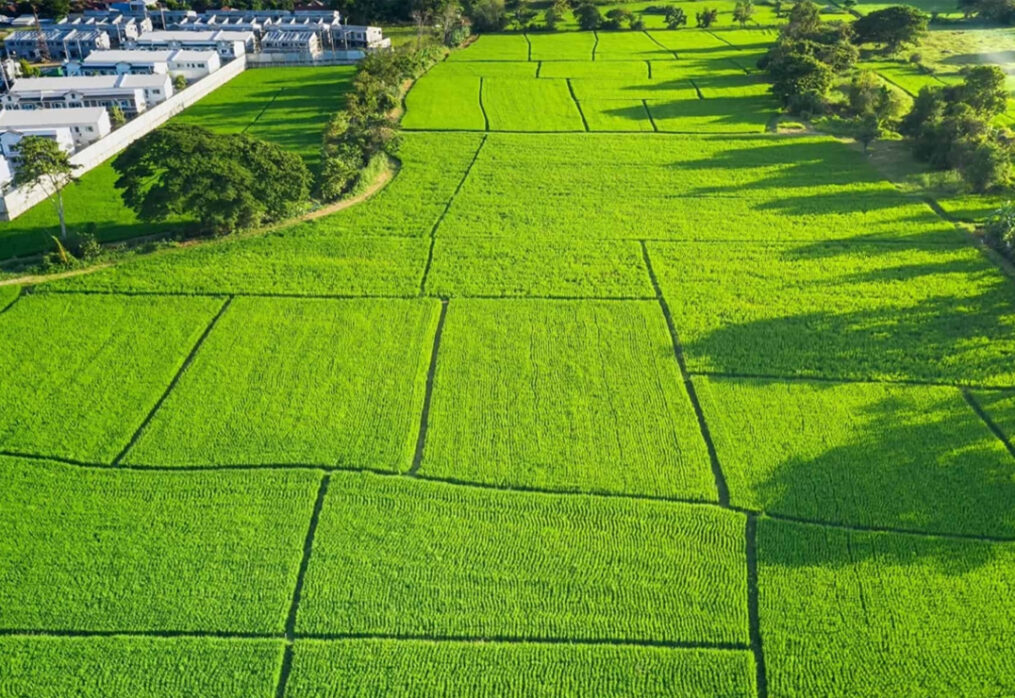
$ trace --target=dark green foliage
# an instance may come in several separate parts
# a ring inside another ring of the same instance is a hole
[[[620,29],[624,23],[631,24],[635,18],[632,12],[624,8],[613,8],[606,13],[602,28],[610,30]]]
[[[705,8],[700,12],[696,14],[696,26],[703,29],[709,29],[718,19],[718,10]]]
[[[826,94],[833,78],[833,73],[827,65],[812,56],[801,53],[790,53],[769,64],[769,71],[773,78],[772,92],[791,112],[800,113],[813,110],[811,105],[818,104]]]
[[[905,44],[915,44],[926,30],[928,18],[921,11],[909,6],[894,6],[872,12],[858,19],[853,25],[857,44],[871,43],[884,45],[886,52],[893,53],[897,51]]]
[[[391,155],[397,153],[399,128],[396,111],[400,104],[404,82],[420,75],[446,53],[446,49],[425,47],[421,49],[404,48],[390,52],[379,51],[370,53],[360,62],[351,92],[347,96],[346,108],[332,117],[324,133],[322,151],[322,168],[317,184],[317,195],[327,201],[334,200],[348,192],[356,182],[360,174],[375,157],[382,154]]]
[[[598,8],[593,4],[586,2],[575,8],[573,12],[575,18],[581,30],[590,31],[598,29],[603,25],[603,18]]]
[[[902,121],[899,131],[911,137],[915,156],[937,169],[957,169],[972,191],[981,193],[1007,186],[1011,179],[1012,146],[1007,136],[992,125],[992,120],[1006,109],[1005,74],[995,66],[978,66],[967,71],[963,83],[942,88],[923,88],[914,101],[913,107]]]
[[[667,6],[664,11],[664,19],[669,30],[674,30],[687,25],[687,16],[685,12],[682,8],[675,6]]]
[[[215,134],[205,128],[181,124],[172,124],[146,135],[131,145],[113,161],[113,166],[119,176],[116,183],[125,204],[143,221],[162,221],[174,216],[193,215],[204,231],[220,234],[286,217],[307,199],[311,180],[310,172],[300,157],[277,146],[242,134]]]
[[[478,32],[494,32],[502,30],[507,24],[508,19],[503,0],[474,0],[469,6],[468,14],[474,29]]]

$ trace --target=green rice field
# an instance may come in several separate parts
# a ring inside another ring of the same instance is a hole
[[[315,698],[346,696],[799,698],[872,696],[992,698],[1015,696],[1015,282],[967,233],[882,177],[860,150],[833,137],[773,131],[774,103],[748,65],[774,34],[768,28],[662,31],[485,35],[432,70],[409,91],[396,177],[373,197],[333,214],[270,232],[130,255],[109,267],[20,287],[0,286],[0,645],[0,696]],[[327,106],[311,95],[338,94],[348,72],[247,73],[180,117],[226,129],[260,129],[310,157]]]

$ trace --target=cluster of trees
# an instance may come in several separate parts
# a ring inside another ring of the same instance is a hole
[[[1015,24],[1015,0],[958,0],[958,8],[967,20],[975,18],[981,20],[1007,25]]]
[[[900,119],[905,106],[899,96],[871,71],[854,72],[863,45],[891,54],[908,44],[916,43],[926,29],[927,18],[911,7],[889,7],[866,15],[852,24],[822,22],[817,5],[805,0],[791,8],[788,21],[777,42],[759,64],[769,72],[773,92],[789,112],[806,117],[828,112],[850,119],[856,136],[867,149],[868,144],[889,130],[910,138],[915,156],[935,168],[956,170],[974,193],[1008,187],[1012,174],[1012,149],[1010,133],[995,126],[996,117],[1007,109],[1005,75],[997,66],[980,66],[966,69],[963,84],[922,89],[909,112]],[[841,85],[845,101],[831,101],[829,93],[834,85]]]
[[[360,174],[375,157],[385,157],[397,153],[399,128],[397,111],[400,105],[406,81],[417,77],[445,55],[444,47],[426,43],[420,48],[401,47],[395,51],[370,53],[359,64],[351,92],[346,96],[346,107],[331,118],[325,130],[322,148],[322,166],[316,189],[317,196],[324,201],[336,200],[354,186]]]
[[[994,125],[997,116],[1006,111],[1008,94],[1003,71],[996,66],[977,66],[967,70],[962,84],[936,88],[923,87],[915,100],[912,108],[899,125],[898,131],[912,140],[914,156],[937,169],[955,169],[973,192],[981,193],[1005,188],[1011,183],[1013,147],[1010,132]]]
[[[772,92],[791,113],[807,116],[824,111],[827,107],[828,92],[837,78],[851,71],[859,58],[860,47],[867,45],[886,54],[895,53],[905,45],[917,43],[926,30],[927,17],[912,7],[890,7],[870,13],[850,24],[839,22],[823,22],[817,5],[809,0],[803,0],[792,7],[788,14],[789,21],[782,29],[778,40],[758,65],[768,71],[773,84]],[[887,105],[882,105],[875,113],[887,113]],[[863,84],[857,88],[869,92]],[[858,115],[866,116],[869,109]],[[884,100],[890,99],[887,95],[881,95]]]

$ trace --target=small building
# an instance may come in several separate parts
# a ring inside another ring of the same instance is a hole
[[[221,59],[218,53],[212,50],[194,50],[178,49],[171,54],[168,65],[171,76],[183,75],[188,82],[198,80],[218,70],[221,66]]]
[[[320,39],[316,33],[304,31],[289,31],[273,30],[266,33],[261,41],[261,49],[263,53],[282,54],[293,54],[305,57],[319,57],[322,51]]]
[[[84,58],[94,50],[108,50],[111,46],[109,36],[102,31],[94,29],[81,29],[64,25],[41,30],[42,38],[45,43],[50,60],[71,60]],[[9,56],[31,60],[38,60],[43,58],[40,42],[40,32],[34,31],[13,32],[5,41],[5,47]]]
[[[151,106],[165,100],[173,94],[172,80],[169,75],[126,75],[57,77],[51,78],[20,78],[12,85],[8,93],[0,95],[0,104],[9,109],[65,109],[85,107],[103,107],[108,109],[117,106],[128,116],[136,115]]]
[[[17,110],[7,109],[0,111],[0,137],[3,137],[3,155],[12,157],[13,148],[21,137],[35,135],[55,138],[62,145],[66,144],[65,132],[70,135],[72,149],[79,149],[97,141],[111,132],[111,122],[107,109],[100,107],[32,110]]]
[[[95,51],[82,60],[65,62],[64,68],[68,75],[84,75],[88,76],[130,74],[165,74],[169,72],[169,58],[174,52],[170,50],[158,51],[128,50]]]
[[[379,49],[390,48],[391,44],[390,39],[384,37],[381,27],[358,25],[334,25],[332,29],[332,38],[335,50],[360,49]]]
[[[182,49],[193,50],[215,50],[221,58],[229,60],[253,51],[255,47],[255,35],[251,32],[235,32],[219,30],[215,31],[155,31],[142,35],[128,45],[132,48],[150,50]]]

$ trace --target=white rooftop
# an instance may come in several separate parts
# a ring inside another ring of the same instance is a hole
[[[253,32],[217,30],[219,31],[159,31],[147,32],[138,37],[135,41],[145,43],[171,41],[187,42],[208,41],[247,41],[253,38]]]
[[[175,61],[191,61],[206,62],[212,59],[218,55],[214,50],[195,50],[179,49],[171,52],[170,60]]]
[[[10,91],[14,93],[25,92],[51,92],[102,89],[110,89],[118,87],[131,88],[157,87],[163,85],[168,78],[164,75],[118,75],[52,77],[30,78],[17,78]]]
[[[56,127],[87,123],[93,123],[99,121],[105,112],[105,107],[85,107],[83,108],[51,109],[36,109],[28,110],[10,109],[0,111],[0,130],[14,130],[32,128]]]
[[[91,52],[83,61],[84,65],[119,63],[148,64],[167,62],[173,52],[169,50],[146,51],[142,50],[105,50]]]

